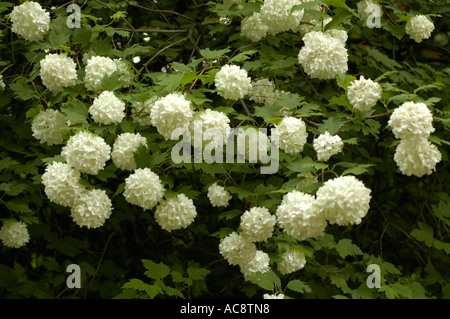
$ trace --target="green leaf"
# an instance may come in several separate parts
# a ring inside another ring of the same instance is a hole
[[[16,198],[14,199],[9,201],[5,203],[8,209],[14,212],[21,213],[31,213],[32,211],[29,207],[27,203],[22,200],[24,199]]]
[[[328,168],[328,165],[324,163],[318,163],[313,161],[312,158],[308,157],[302,157],[304,158],[297,159],[287,165],[287,168],[295,172],[299,172],[299,173],[307,171],[309,171],[313,168],[318,169],[323,169]]]
[[[161,263],[157,264],[154,262],[150,260],[141,259],[142,262],[144,266],[147,270],[144,274],[148,277],[156,280],[157,279],[162,279],[169,275],[170,271],[170,268],[166,265],[161,262]]]
[[[134,279],[131,279],[122,286],[122,289],[131,289],[140,291],[144,291],[150,298],[155,298],[158,294],[162,294],[163,292],[161,287],[154,285],[150,285],[142,281],[143,280],[132,278]]]
[[[296,279],[294,280],[289,281],[286,287],[291,290],[300,293],[308,293],[312,291],[308,284],[300,280]]]
[[[411,237],[412,236],[418,240],[424,242],[427,246],[432,247],[434,241],[433,228],[430,226],[421,222],[418,223],[419,228],[414,229],[411,233]]]
[[[345,258],[350,255],[350,256],[363,255],[363,253],[360,248],[356,245],[352,243],[353,242],[349,239],[341,239],[337,244],[335,248],[336,248],[337,251],[341,258]]]
[[[168,73],[161,72],[157,72],[155,73],[151,73],[147,75],[154,81],[156,86],[157,86],[156,90],[161,92],[161,94],[166,94],[171,93],[177,89],[180,86],[184,76],[184,72]]]
[[[211,50],[207,48],[205,49],[200,50],[200,53],[205,59],[210,60],[216,60],[220,58],[227,53],[230,52],[230,49],[228,48],[220,50]]]
[[[341,174],[342,176],[350,174],[353,175],[360,175],[365,173],[368,172],[368,169],[366,168],[374,166],[374,164],[361,164],[354,167],[346,169],[346,170]]]
[[[375,61],[380,63],[384,65],[390,69],[393,70],[397,68],[401,68],[401,66],[399,63],[382,53],[378,50],[374,48],[367,48],[367,52]]]
[[[242,211],[237,209],[232,209],[234,210],[225,211],[218,215],[218,219],[221,220],[225,219],[226,220],[230,220],[242,214]]]
[[[103,91],[109,91],[113,92],[118,89],[122,87],[123,83],[124,82],[120,82],[121,72],[117,71],[115,71],[109,75],[107,74],[102,78],[101,84]]]
[[[273,291],[275,290],[275,284],[277,287],[281,287],[281,281],[279,277],[271,270],[263,273],[259,272],[258,271],[255,275],[257,278],[257,285],[266,290]]]
[[[243,62],[249,59],[254,54],[258,52],[259,51],[253,50],[249,50],[242,52],[238,54],[232,58],[231,58],[229,62],[232,63],[237,63]]]
[[[7,157],[0,160],[0,171],[4,170],[3,169],[18,165],[21,163],[15,160],[11,159],[11,157]]]
[[[331,117],[323,121],[323,123],[319,124],[318,129],[318,131],[322,134],[326,132],[327,131],[332,135],[333,135],[337,134],[342,124],[341,120],[335,117]]]
[[[87,123],[87,119],[89,115],[88,111],[88,107],[82,102],[78,100],[73,100],[69,102],[67,102],[61,106],[61,110],[65,115],[66,113],[66,121],[70,121],[70,125],[80,124],[85,123]]]
[[[26,101],[32,98],[38,99],[37,98],[37,93],[36,91],[30,83],[31,83],[28,79],[24,77],[20,77],[18,80],[8,86],[13,90],[14,94],[14,97],[22,101]]]
[[[196,280],[204,280],[205,278],[211,271],[207,269],[194,267],[190,267],[187,269],[188,277],[195,281]]]
[[[4,191],[7,195],[12,196],[16,196],[21,193],[24,192],[27,187],[27,184],[18,183],[17,181],[11,181],[13,182],[5,183],[1,183],[0,186],[0,191]]]

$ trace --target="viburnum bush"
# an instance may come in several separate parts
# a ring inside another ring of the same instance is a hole
[[[0,61],[0,298],[450,298],[450,174],[448,167],[450,132],[449,7],[446,0],[323,0],[95,1],[36,1],[0,2]],[[66,285],[68,264],[80,265],[81,288],[71,288]],[[372,284],[372,265],[379,266],[378,285]]]

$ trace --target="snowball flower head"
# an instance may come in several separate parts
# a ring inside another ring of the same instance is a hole
[[[133,122],[143,126],[151,125],[151,118],[150,116],[151,110],[158,98],[159,97],[155,96],[150,98],[143,102],[133,102],[132,105],[134,110],[132,116]]]
[[[263,299],[284,299],[285,295],[281,293],[277,294],[267,294],[267,293],[263,295]]]
[[[94,228],[100,228],[110,216],[112,211],[112,202],[104,190],[97,189],[93,189],[83,192],[76,200],[74,206],[71,207],[71,216],[75,223],[81,227]]]
[[[261,18],[261,14],[255,11],[252,15],[244,18],[241,23],[241,36],[243,36],[254,42],[258,42],[259,41],[266,36],[267,32],[268,32],[269,28],[266,24],[264,24]]]
[[[368,212],[371,198],[371,190],[366,188],[364,184],[353,176],[342,176],[325,182],[319,189],[316,194],[319,205],[323,211],[327,220],[332,224],[344,225],[355,224],[360,224],[363,217],[365,217]]]
[[[0,89],[4,90],[6,86],[5,85],[4,81],[3,80],[3,75],[0,75]]]
[[[317,157],[319,161],[328,161],[330,157],[341,152],[343,147],[343,143],[341,138],[337,135],[332,136],[327,130],[325,133],[320,135],[318,138],[314,139],[313,146],[314,149],[317,153]]]
[[[228,261],[230,265],[244,265],[250,262],[255,256],[257,250],[255,244],[246,239],[246,238],[235,232],[233,232],[220,240],[219,249],[220,254]]]
[[[177,197],[171,198],[167,200],[163,201],[156,207],[155,214],[155,219],[162,229],[169,231],[185,228],[189,226],[194,220],[197,214],[196,208],[192,200],[188,198],[185,194],[178,194]]]
[[[363,21],[369,18],[372,14],[377,13],[382,13],[382,9],[378,1],[376,0],[365,0],[358,2],[357,7],[358,13]]]
[[[280,272],[280,273],[284,275],[292,273],[297,271],[301,269],[305,266],[306,262],[306,259],[304,254],[300,251],[296,249],[289,249],[289,250],[282,253],[281,256],[282,261],[281,261],[277,264],[277,268]]]
[[[307,140],[307,136],[306,127],[305,123],[300,119],[292,117],[284,117],[280,124],[276,126],[275,133],[278,139],[279,147],[287,153],[293,155],[302,152]]]
[[[40,111],[38,115],[33,119],[31,126],[32,132],[34,137],[40,141],[41,143],[45,143],[50,146],[55,145],[60,145],[63,141],[63,133],[68,126],[66,125],[65,115],[57,110],[48,109],[44,111]]]
[[[324,216],[314,196],[295,190],[284,195],[283,199],[276,212],[276,216],[280,227],[284,229],[287,234],[299,240],[304,240],[322,235],[327,224]]]
[[[298,56],[299,63],[302,65],[306,73],[311,77],[323,80],[332,79],[339,73],[345,73],[348,69],[348,54],[345,45],[347,38],[346,32],[341,30],[331,30],[325,32],[313,31],[306,34],[303,39],[304,45],[301,49]]]
[[[260,279],[256,275],[257,272],[264,273],[270,270],[269,263],[270,259],[268,254],[260,250],[257,250],[254,258],[244,265],[240,265],[241,271],[244,275],[244,279],[251,282],[256,283]]]
[[[227,143],[227,138],[231,131],[230,120],[226,114],[222,112],[207,109],[200,112],[195,112],[190,127],[191,138],[194,145],[209,145],[214,148],[222,146]],[[202,142],[195,143],[195,138],[199,138]]]
[[[382,93],[382,89],[380,85],[370,79],[366,79],[362,75],[359,80],[353,81],[347,90],[347,95],[350,102],[353,107],[361,111],[366,111],[370,109],[375,106],[377,102],[381,97]]]
[[[116,124],[122,121],[125,115],[125,104],[119,99],[115,96],[113,92],[107,91],[103,91],[99,96],[94,99],[93,103],[89,109],[89,112],[96,123],[107,125],[110,124]]]
[[[432,21],[431,21],[424,15],[418,15],[407,21],[406,26],[406,33],[414,40],[418,43],[421,43],[425,39],[430,38],[431,34],[434,30],[435,27]]]
[[[85,70],[85,77],[84,79],[86,88],[92,91],[96,92],[101,90],[102,86],[102,81],[105,75],[110,75],[117,70],[117,64],[111,58],[107,57],[96,56],[92,56],[87,60],[87,64]]]
[[[433,121],[433,116],[427,106],[423,103],[406,102],[392,112],[388,125],[392,127],[392,130],[397,139],[417,137],[427,137],[435,130],[432,123]]]
[[[276,223],[276,217],[271,214],[267,208],[263,207],[252,207],[241,216],[240,224],[241,230],[241,235],[245,237],[248,241],[257,242],[264,241],[272,236],[273,230]]]
[[[193,118],[194,112],[191,108],[191,101],[186,100],[185,96],[179,93],[171,93],[164,97],[157,100],[151,109],[151,113],[150,113],[152,125],[156,127],[159,133],[167,140],[172,139],[172,133],[175,133],[174,139],[176,139],[182,134],[189,129],[189,126]]]
[[[238,100],[242,98],[247,94],[248,94],[252,86],[251,83],[251,79],[248,75],[247,71],[243,69],[236,65],[224,65],[221,69],[215,76],[215,85],[220,95],[224,97],[225,99]]]
[[[80,172],[74,169],[68,164],[60,162],[53,162],[47,166],[43,175],[42,176],[42,183],[44,186],[44,191],[50,201],[63,206],[69,207],[74,205],[76,198],[85,190],[78,182],[80,178]]]
[[[394,157],[394,160],[403,174],[409,176],[413,175],[419,177],[426,175],[430,175],[435,170],[436,164],[440,162],[442,158],[442,155],[437,147],[430,142],[426,137],[417,137],[411,138],[403,139],[397,147]]]
[[[12,248],[19,248],[27,244],[30,238],[27,226],[23,222],[19,221],[11,220],[7,220],[3,225],[0,230],[0,239],[5,246]]]
[[[40,60],[40,68],[41,66],[40,74],[43,84],[51,91],[62,91],[63,88],[73,86],[77,77],[76,68],[75,62],[69,57],[63,54],[47,54],[44,59]]]
[[[136,169],[129,177],[125,179],[124,198],[130,203],[141,207],[145,210],[151,209],[157,205],[161,200],[165,191],[163,185],[160,180],[158,175],[150,170],[148,167],[143,169]]]
[[[135,134],[126,132],[119,135],[115,140],[111,154],[112,161],[119,169],[128,170],[132,170],[136,169],[136,163],[134,158],[134,154],[141,145],[148,147],[146,138],[142,136],[138,133]]]
[[[66,160],[69,165],[83,173],[96,175],[99,171],[103,169],[106,163],[110,158],[111,147],[106,143],[104,139],[94,134],[84,131],[80,131],[69,139],[66,146],[63,147],[61,154]]]
[[[270,106],[273,105],[281,92],[275,89],[275,84],[271,81],[266,78],[264,78],[256,81],[252,82],[252,88],[250,92],[250,100]]]
[[[226,191],[224,187],[219,185],[215,183],[208,188],[207,195],[213,207],[227,207],[232,197],[230,193]]]
[[[301,0],[265,0],[262,6],[260,11],[262,20],[264,24],[268,26],[268,32],[273,35],[293,29],[299,26],[304,14],[304,10],[299,10],[291,12],[291,9],[296,5],[300,5],[303,1]]]
[[[31,2],[25,2],[18,6],[15,6],[10,14],[10,18],[13,24],[12,25],[11,30],[21,36],[25,39],[29,41],[38,41],[42,40],[44,36],[49,30],[50,18],[50,13],[43,9],[39,3],[29,1]]]

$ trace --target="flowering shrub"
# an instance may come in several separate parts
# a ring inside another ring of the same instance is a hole
[[[296,0],[96,1],[57,1],[2,2],[0,9],[0,145],[0,296],[6,298],[273,298],[450,298],[449,283],[450,174],[448,167],[450,132],[449,85],[450,81],[446,1],[332,0]],[[70,263],[81,266],[81,288],[66,287],[66,268]],[[368,282],[368,265],[380,266],[380,287],[373,288]],[[67,8],[77,2],[80,14]],[[262,171],[269,162],[276,170]]]

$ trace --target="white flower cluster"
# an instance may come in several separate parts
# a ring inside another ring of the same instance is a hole
[[[75,84],[75,80],[77,79],[76,66],[75,62],[69,57],[63,54],[47,54],[44,59],[40,60],[40,68],[41,66],[40,74],[43,84],[51,91],[62,91],[64,88],[72,86]]]
[[[227,138],[231,131],[230,120],[225,113],[209,109],[199,112],[195,112],[190,127],[190,132],[193,144],[195,143],[194,138],[201,138],[201,144],[209,145],[209,147],[214,148],[218,146],[225,145],[227,142],[228,138]]]
[[[106,143],[104,139],[92,133],[84,131],[79,131],[78,133],[71,137],[63,148],[61,154],[66,160],[68,164],[80,172],[95,175],[101,170],[103,169],[106,163],[110,158],[111,147]]]
[[[353,176],[342,176],[327,181],[319,188],[316,194],[317,200],[319,207],[325,215],[325,218],[332,224],[344,225],[355,224],[360,224],[363,217],[365,217],[368,212],[371,198],[371,190],[366,188],[364,184]]]
[[[332,136],[327,130],[325,133],[320,135],[318,138],[314,139],[313,144],[314,149],[317,153],[317,157],[319,161],[328,161],[330,157],[341,152],[343,148],[343,142],[340,136],[336,135]]]
[[[285,299],[285,295],[281,293],[274,295],[276,294],[267,294],[267,293],[263,295],[263,299]]]
[[[280,227],[284,229],[287,234],[299,240],[304,240],[322,235],[327,225],[325,217],[314,195],[306,194],[300,191],[294,190],[284,196],[282,202],[277,209],[276,216]]]
[[[298,57],[299,62],[303,67],[305,71],[310,77],[324,80],[327,79],[333,79],[339,73],[345,73],[348,69],[348,54],[344,44],[347,40],[347,33],[342,30],[330,30],[325,32],[317,31],[313,31],[306,34],[303,39],[304,45],[300,50]]]
[[[0,89],[4,90],[6,86],[3,80],[3,75],[0,74]]]
[[[240,225],[241,231],[241,235],[251,242],[259,242],[264,241],[272,236],[273,230],[276,223],[276,217],[271,214],[267,208],[263,207],[252,207],[241,216]]]
[[[366,111],[370,109],[375,106],[377,102],[381,97],[382,93],[382,89],[380,85],[370,79],[366,79],[362,75],[359,80],[352,81],[347,90],[347,95],[350,102],[353,107],[361,111]]]
[[[158,99],[153,105],[150,112],[151,121],[152,125],[156,127],[159,133],[167,140],[172,139],[172,134],[175,129],[183,129],[187,131],[193,118],[194,112],[191,108],[191,101],[186,100],[185,96],[180,93],[171,93],[164,97]],[[178,132],[180,135],[184,132]],[[179,138],[178,134],[175,138]]]
[[[151,125],[151,110],[154,104],[158,99],[158,98],[159,97],[155,96],[143,102],[136,102],[132,103],[133,108],[134,110],[132,116],[133,122],[143,126]]]
[[[240,265],[240,269],[244,276],[245,280],[252,282],[256,284],[258,280],[255,274],[259,272],[264,273],[270,270],[270,264],[269,266],[270,259],[269,255],[261,250],[257,250],[254,258],[244,265]]]
[[[185,194],[178,194],[177,197],[171,198],[167,200],[162,201],[156,208],[155,213],[155,219],[157,223],[161,226],[161,228],[169,232],[175,230],[188,227],[194,220],[197,214],[196,208],[192,200],[188,198]]]
[[[71,216],[74,222],[81,227],[94,228],[100,228],[110,216],[112,212],[112,202],[104,190],[96,189],[91,190],[87,190],[81,193],[76,199],[74,204],[71,208]]]
[[[102,81],[105,75],[110,75],[116,71],[120,73],[119,81],[121,82],[123,86],[129,86],[133,76],[126,63],[118,59],[112,59],[108,57],[96,56],[92,56],[87,60],[87,64],[85,70],[85,77],[84,79],[86,88],[92,91],[96,92],[101,91],[102,85]]]
[[[379,0],[363,0],[359,2],[358,1],[357,8],[358,13],[363,21],[369,18],[373,13],[378,12],[382,13],[381,7],[378,1]]]
[[[122,59],[115,59],[113,60],[116,65],[116,69],[120,74],[119,80],[122,84],[124,87],[128,87],[132,81],[133,79],[133,73],[131,72],[129,67],[126,62],[122,61]]]
[[[50,18],[50,13],[43,9],[39,3],[30,1],[29,2],[25,2],[18,6],[15,6],[10,14],[10,18],[13,24],[12,25],[11,30],[21,36],[25,39],[29,41],[38,41],[42,40],[44,36],[49,30]]]
[[[134,158],[134,154],[141,145],[147,146],[147,142],[146,138],[142,136],[138,133],[135,134],[126,132],[119,135],[114,142],[113,147],[111,154],[111,158],[116,167],[120,169],[127,170],[132,170],[136,169],[136,163]]]
[[[19,248],[27,244],[30,238],[27,226],[23,222],[19,221],[7,220],[3,225],[0,230],[0,239],[5,246],[12,248]]]
[[[299,26],[304,14],[304,10],[290,11],[294,6],[300,4],[305,1],[299,0],[265,0],[260,10],[262,20],[264,24],[268,26],[268,30],[269,34],[273,35],[290,30],[297,28]]]
[[[256,12],[251,15],[243,19],[241,23],[241,35],[249,39],[254,42],[257,42],[264,38],[269,30],[269,26],[263,23],[260,12]]]
[[[432,21],[431,21],[424,15],[418,15],[407,21],[406,26],[406,32],[412,39],[418,43],[421,43],[425,39],[430,38],[431,34],[434,30],[435,27]]]
[[[400,139],[416,137],[427,137],[435,130],[433,126],[433,116],[427,106],[423,103],[406,102],[392,112],[388,125],[392,127],[392,130],[396,138]]]
[[[219,185],[215,183],[208,187],[207,195],[213,207],[227,207],[232,197],[230,193],[226,191],[224,187]]]
[[[252,82],[252,88],[250,91],[250,100],[270,106],[273,105],[280,94],[280,91],[275,89],[275,84],[267,78],[263,78],[256,81]]]
[[[41,143],[45,143],[50,146],[53,145],[60,145],[63,141],[63,133],[67,127],[65,115],[57,110],[49,109],[44,111],[40,111],[38,115],[34,117],[31,126],[32,132],[34,137],[40,141]]]
[[[153,172],[148,168],[137,169],[125,179],[124,198],[130,203],[141,207],[145,210],[152,209],[162,200],[165,190],[163,185],[160,180],[158,175]]]
[[[277,136],[279,147],[287,153],[293,155],[302,152],[307,140],[306,124],[300,119],[292,117],[284,117],[280,124],[276,125],[275,133]]]
[[[119,99],[115,96],[113,92],[107,91],[103,91],[99,96],[94,99],[93,104],[89,107],[89,112],[96,123],[107,125],[110,124],[116,124],[122,121],[125,115],[125,104]]]
[[[243,69],[236,65],[224,65],[221,69],[215,76],[215,85],[220,95],[224,97],[225,99],[238,100],[242,98],[249,93],[252,87],[251,83],[251,79],[248,75],[247,71]]]
[[[81,175],[80,172],[74,169],[68,164],[60,162],[53,162],[47,166],[43,175],[42,176],[42,183],[44,186],[44,192],[49,200],[55,203],[63,206],[70,207],[74,205],[77,197],[84,191],[84,187],[78,183]]]
[[[277,264],[277,268],[280,272],[280,273],[284,275],[292,273],[297,271],[301,269],[305,266],[306,262],[305,254],[300,251],[300,250],[291,248],[281,254],[281,258],[282,260]]]
[[[244,265],[248,263],[254,259],[257,250],[255,244],[236,232],[232,232],[232,233],[225,237],[220,240],[219,249],[221,255],[227,260],[230,265]]]

